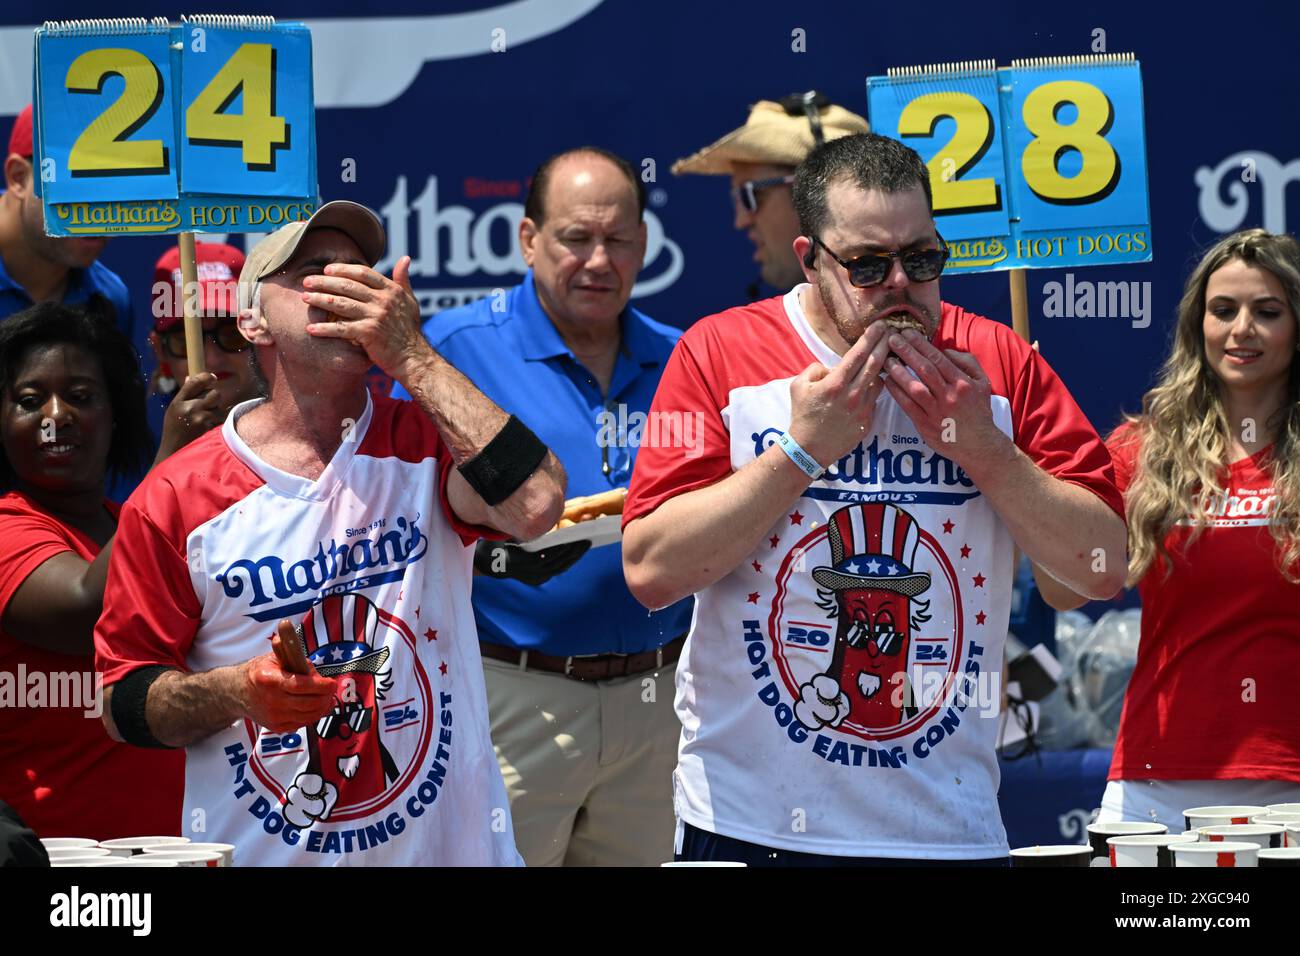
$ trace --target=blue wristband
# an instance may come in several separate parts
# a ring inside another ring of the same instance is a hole
[[[791,460],[809,477],[815,480],[821,476],[825,469],[820,465],[792,438],[786,433],[782,433],[775,441]]]

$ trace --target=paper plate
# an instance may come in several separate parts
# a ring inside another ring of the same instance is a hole
[[[523,549],[534,552],[547,548],[584,540],[590,540],[593,548],[621,541],[621,531],[622,515],[606,515],[552,531],[538,538],[520,545]]]

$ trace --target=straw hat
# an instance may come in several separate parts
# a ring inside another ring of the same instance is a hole
[[[672,168],[673,174],[730,174],[732,162],[797,166],[814,147],[814,138],[810,119],[802,105],[804,94],[796,94],[780,102],[763,100],[753,105],[744,125],[690,156],[675,163]],[[830,103],[818,94],[816,114],[826,141],[849,135],[870,132],[867,120],[841,107]]]

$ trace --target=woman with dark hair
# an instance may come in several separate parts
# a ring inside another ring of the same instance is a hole
[[[1184,809],[1206,805],[1262,805],[1300,800],[1300,713],[1291,683],[1300,671],[1300,318],[1300,242],[1253,228],[1224,238],[1207,252],[1187,280],[1172,345],[1155,387],[1144,396],[1141,415],[1131,416],[1107,440],[1126,507],[1129,536],[1129,587],[1137,586],[1142,599],[1141,635],[1099,821],[1159,821],[1181,832]],[[1082,604],[1084,599],[1040,577],[1046,599],[1061,609]]]
[[[84,309],[49,303],[34,306],[0,323],[0,492],[0,670],[0,705],[6,717],[0,729],[0,796],[42,837],[74,836],[104,839],[174,830],[180,804],[182,764],[178,753],[146,751],[112,742],[100,724],[101,688],[93,666],[93,629],[99,616],[118,507],[104,496],[106,473],[133,474],[146,464],[152,441],[145,418],[145,391],[136,353],[96,300]],[[212,376],[189,377],[171,408],[155,464],[220,421]]]

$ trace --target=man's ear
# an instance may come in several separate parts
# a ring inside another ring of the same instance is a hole
[[[800,263],[807,279],[810,283],[815,281],[813,274],[816,270],[816,248],[810,238],[800,235],[793,240],[792,247],[796,257]]]
[[[32,181],[34,173],[33,165],[29,160],[15,153],[11,153],[4,159],[4,171],[6,191],[14,194],[15,198],[22,198],[34,189]]]
[[[265,346],[273,345],[274,341],[263,315],[250,308],[240,309],[237,321],[237,326],[242,335],[250,344]]]
[[[541,230],[531,218],[526,217],[520,222],[519,235],[521,252],[527,266],[531,268],[535,260],[536,244]]]

